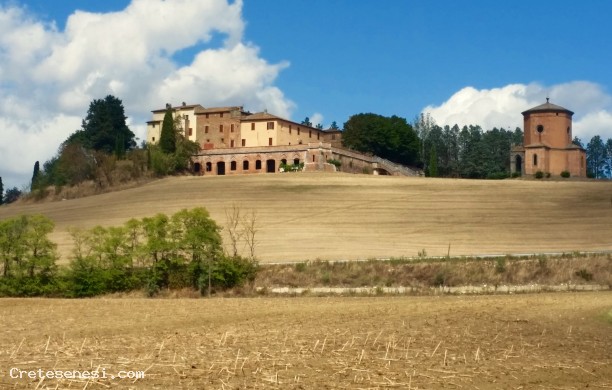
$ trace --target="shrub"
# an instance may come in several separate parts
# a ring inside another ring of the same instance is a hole
[[[581,269],[575,272],[576,277],[577,276],[588,282],[588,281],[592,281],[593,277],[593,274],[589,272],[585,269]]]
[[[521,173],[519,172],[513,172],[511,176],[512,178],[516,178],[521,176]]]
[[[487,175],[487,179],[492,180],[500,180],[505,179],[509,177],[507,173],[505,172],[492,172],[494,173],[490,173]]]
[[[339,160],[333,159],[328,159],[327,161],[328,163],[333,165],[337,167],[335,168],[340,168],[341,166],[341,162]]]
[[[561,177],[565,178],[569,178],[570,176],[570,172],[568,171],[562,171],[560,175],[561,175]]]
[[[550,172],[546,172],[545,175],[546,178],[550,178],[551,177],[551,173]]]
[[[537,171],[535,174],[535,178],[538,179],[542,179],[544,177],[544,173],[541,171]]]
[[[505,258],[499,258],[496,260],[495,269],[496,273],[504,273],[506,270],[506,263]]]

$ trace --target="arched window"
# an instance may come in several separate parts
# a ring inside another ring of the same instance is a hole
[[[211,172],[212,170],[212,166],[211,162],[206,162],[206,170],[207,172]]]
[[[248,160],[244,160],[243,163],[243,171],[248,171],[249,169],[249,162]]]
[[[261,160],[256,160],[255,167],[256,170],[261,170],[261,166],[262,166]]]
[[[231,161],[230,164],[230,169],[231,171],[235,171],[237,169],[237,165],[236,161]]]

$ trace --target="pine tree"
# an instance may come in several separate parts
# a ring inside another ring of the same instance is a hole
[[[176,134],[174,128],[173,112],[171,107],[168,107],[165,114],[163,121],[162,126],[159,143],[161,150],[165,153],[174,153],[176,150]]]
[[[40,173],[40,166],[39,161],[36,161],[34,165],[33,174],[31,184],[31,190],[32,190],[36,189],[37,185],[37,183]]]
[[[1,206],[4,202],[4,194],[2,178],[0,176],[0,204]]]

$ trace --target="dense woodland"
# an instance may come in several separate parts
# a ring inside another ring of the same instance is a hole
[[[90,182],[98,190],[155,176],[160,176],[189,171],[190,167],[190,157],[198,151],[199,145],[184,138],[180,120],[174,120],[170,109],[165,113],[159,145],[137,144],[134,133],[128,128],[122,100],[110,95],[102,99],[97,99],[91,102],[81,128],[70,135],[60,146],[56,155],[41,165],[39,161],[35,161],[31,183],[20,189],[16,187],[5,189],[0,176],[0,205],[13,202],[25,193],[32,199],[42,199],[48,197],[50,193],[61,194],[64,187],[72,187],[84,182]],[[396,116],[387,117],[371,113],[362,113],[351,116],[344,124],[343,135],[343,147],[382,157],[397,163],[422,169],[427,176],[482,179],[502,179],[510,176],[510,149],[513,145],[522,143],[523,134],[520,128],[509,130],[501,128],[483,129],[477,125],[440,127],[430,115],[420,114],[411,124],[404,118]],[[586,149],[588,176],[595,178],[612,178],[612,138],[605,141],[599,136],[595,136],[585,146],[578,137],[573,141]],[[303,124],[312,125],[307,117]],[[334,121],[331,128],[339,128]]]

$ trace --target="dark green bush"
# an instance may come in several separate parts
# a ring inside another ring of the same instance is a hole
[[[492,180],[500,180],[505,179],[509,177],[507,173],[505,172],[493,172],[495,173],[490,173],[487,175],[487,179]]]
[[[570,172],[568,171],[562,171],[560,175],[561,177],[565,178],[569,178],[570,176]]]
[[[544,177],[544,173],[541,171],[537,171],[535,174],[535,178],[538,179],[542,179]]]

